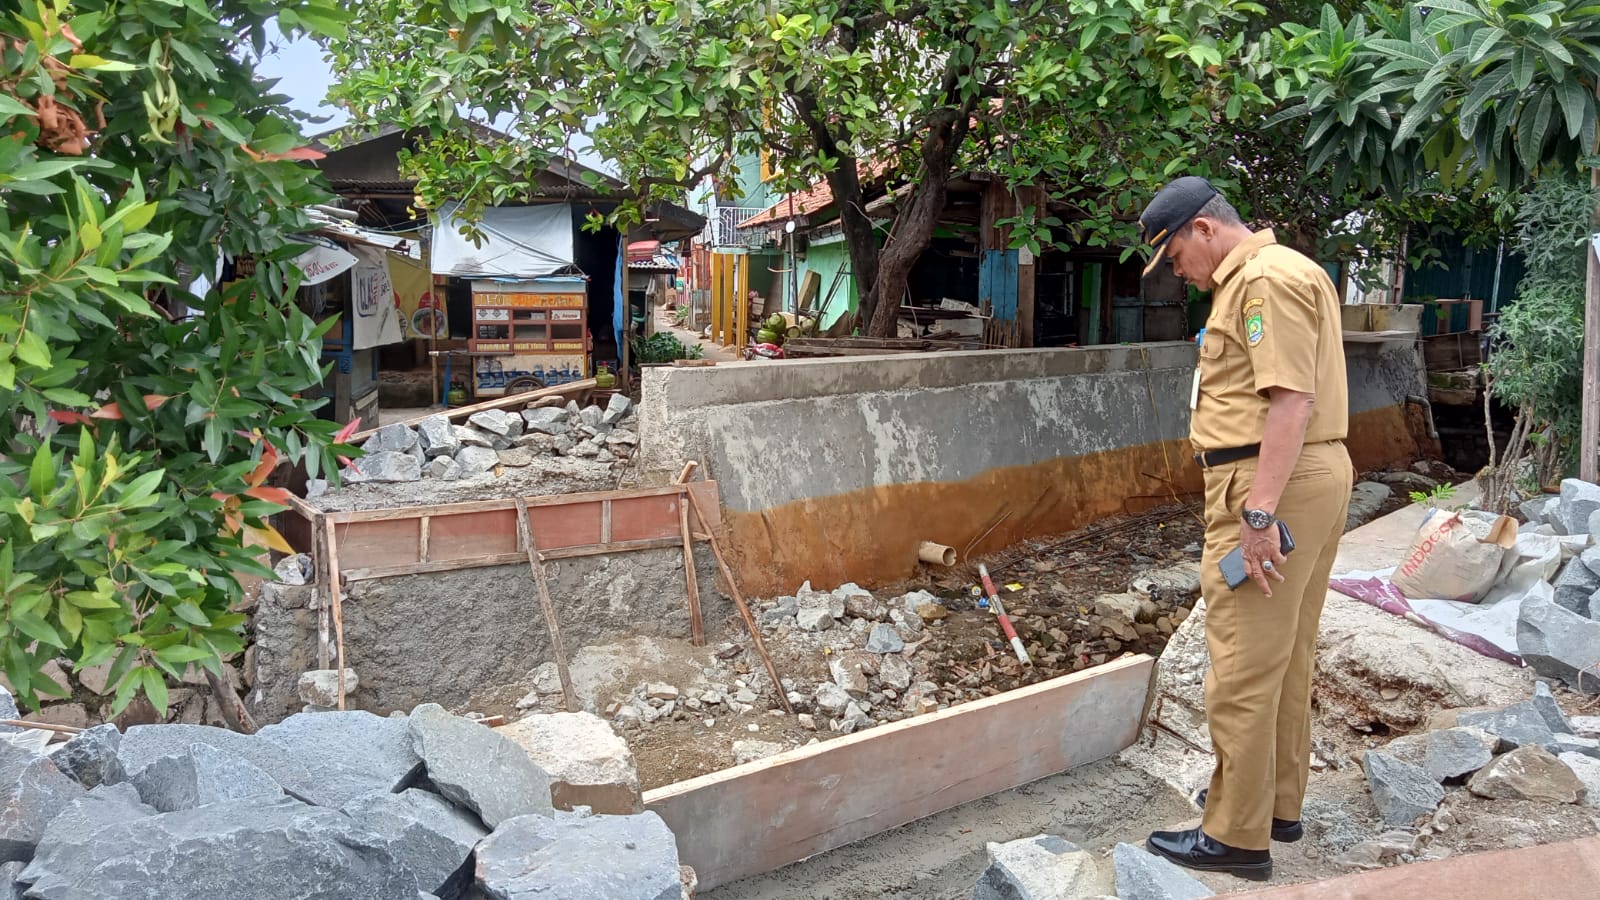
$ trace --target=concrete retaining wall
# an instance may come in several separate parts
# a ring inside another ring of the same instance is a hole
[[[1007,350],[724,364],[708,368],[658,368],[645,370],[641,408],[641,461],[647,472],[675,474],[685,460],[705,460],[721,490],[731,551],[745,591],[756,595],[792,592],[806,578],[824,588],[848,581],[877,586],[912,574],[918,541],[934,540],[975,555],[1025,539],[1070,530],[1107,515],[1141,511],[1200,484],[1187,444],[1189,395],[1197,351],[1188,341],[1139,345],[1039,350]],[[1417,453],[1404,397],[1423,393],[1420,361],[1409,342],[1347,344],[1352,410],[1352,453],[1363,468],[1406,460]]]
[[[552,658],[548,634],[529,569],[524,564],[348,582],[342,604],[348,665],[357,670],[360,688],[349,697],[349,706],[383,715],[427,702],[487,714],[508,713],[529,688],[527,674]],[[545,568],[568,655],[583,647],[637,636],[690,638],[682,550],[647,550],[548,562]],[[269,584],[254,615],[253,687],[246,702],[263,725],[301,709],[296,687],[300,673],[316,666],[317,616],[308,605],[312,588]],[[708,546],[696,544],[696,568],[707,639],[713,644],[725,636],[736,617],[733,603],[716,591],[716,566]]]

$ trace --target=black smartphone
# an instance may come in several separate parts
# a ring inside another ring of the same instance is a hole
[[[1248,579],[1244,564],[1241,548],[1236,547],[1219,562],[1219,568],[1230,589],[1236,589]],[[1286,556],[1293,551],[1295,545],[1291,534],[1285,522],[1278,520],[1277,524],[1280,534],[1280,552]]]

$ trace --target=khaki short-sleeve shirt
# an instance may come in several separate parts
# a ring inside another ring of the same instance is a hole
[[[1272,387],[1316,395],[1305,439],[1307,443],[1345,439],[1348,428],[1348,395],[1340,309],[1336,289],[1321,266],[1295,250],[1278,244],[1272,231],[1264,230],[1239,243],[1220,263],[1214,275],[1213,306],[1200,347],[1197,389],[1191,419],[1191,442],[1197,450],[1206,452],[1261,442]]]

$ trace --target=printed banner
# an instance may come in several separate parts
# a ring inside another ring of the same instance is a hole
[[[435,296],[431,273],[426,260],[415,260],[394,254],[388,254],[388,267],[405,339],[448,338],[445,302],[445,293],[442,289]]]
[[[293,260],[293,264],[301,270],[304,277],[301,286],[310,286],[320,284],[344,273],[357,264],[357,257],[342,249],[316,244]]]
[[[521,379],[536,379],[547,387],[581,380],[587,377],[585,354],[573,354],[536,354],[505,356],[479,356],[474,362],[475,389],[479,394],[494,395],[502,392],[509,386],[527,386],[515,384]]]
[[[352,271],[353,349],[361,350],[399,342],[404,338],[395,303],[395,291],[389,274],[388,259],[392,254],[376,247],[354,246],[352,250],[358,261]]]

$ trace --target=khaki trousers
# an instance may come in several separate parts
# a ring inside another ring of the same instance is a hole
[[[1258,465],[1253,458],[1205,470],[1206,537],[1202,561],[1202,590],[1206,605],[1206,636],[1212,664],[1205,685],[1206,712],[1216,760],[1204,811],[1203,830],[1211,837],[1235,848],[1268,850],[1271,819],[1299,820],[1307,783],[1310,746],[1310,697],[1318,627],[1333,562],[1344,527],[1352,483],[1353,469],[1342,441],[1306,445],[1282,494],[1276,514],[1288,527],[1297,546],[1280,569],[1285,581],[1272,583],[1273,597],[1267,598],[1252,580],[1231,591],[1217,568],[1219,560],[1239,544],[1240,516]]]

